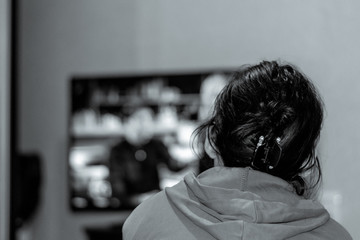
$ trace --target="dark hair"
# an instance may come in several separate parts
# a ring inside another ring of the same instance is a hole
[[[281,138],[280,145],[282,151],[278,165],[272,169],[259,167],[257,170],[263,171],[286,180],[293,185],[299,195],[309,194],[307,190],[314,189],[321,180],[321,169],[319,161],[315,154],[315,149],[319,137],[323,119],[323,103],[315,87],[308,78],[292,65],[288,64],[282,65],[275,61],[264,61],[257,65],[247,65],[242,67],[231,76],[230,81],[223,89],[217,97],[215,102],[213,114],[194,132],[199,144],[203,149],[206,133],[215,150],[221,157],[225,167],[253,167],[253,156],[261,135],[267,143],[274,143],[276,138]],[[309,170],[313,171],[312,182],[305,182],[301,176]],[[203,159],[208,158],[203,150]]]

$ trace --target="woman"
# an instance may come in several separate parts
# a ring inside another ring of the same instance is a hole
[[[348,232],[339,224],[333,220],[321,204],[312,199],[321,180],[321,171],[320,164],[314,153],[322,125],[323,115],[322,102],[313,84],[294,66],[265,61],[257,65],[243,67],[231,77],[230,81],[217,97],[212,116],[196,130],[197,142],[204,153],[203,159],[212,159],[215,165],[196,177],[192,174],[186,176],[180,183],[159,193],[136,208],[124,224],[123,233],[124,239],[266,239],[297,239],[352,239]]]

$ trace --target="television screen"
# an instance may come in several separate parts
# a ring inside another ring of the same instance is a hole
[[[157,74],[104,77],[73,77],[70,82],[69,147],[68,155],[70,200],[71,208],[75,210],[115,210],[132,209],[148,197],[166,187],[176,184],[185,175],[190,172],[198,173],[199,167],[198,157],[195,153],[196,149],[191,144],[191,137],[193,132],[199,124],[208,117],[213,101],[228,79],[228,71],[209,71],[198,73],[164,74]]]

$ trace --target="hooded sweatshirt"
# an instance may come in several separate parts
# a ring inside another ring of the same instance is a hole
[[[168,188],[152,197],[141,204],[133,211],[124,224],[123,229],[123,238],[127,240],[165,239],[184,240],[200,239],[253,240],[278,240],[285,239],[298,240],[319,239],[348,240],[352,239],[348,232],[339,224],[331,218],[326,210],[319,202],[298,196],[290,184],[281,179],[265,173],[247,168],[214,167],[197,176],[190,174],[175,186]]]

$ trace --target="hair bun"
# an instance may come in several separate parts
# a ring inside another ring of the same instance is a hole
[[[259,122],[262,127],[266,129],[271,131],[278,132],[285,129],[286,127],[294,121],[295,117],[295,111],[292,107],[281,101],[271,101],[265,105],[262,101],[260,104],[260,109],[258,115]]]

